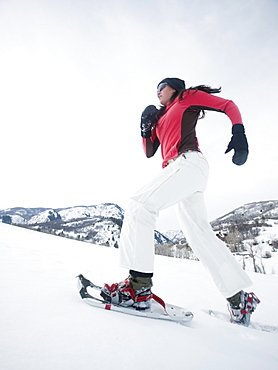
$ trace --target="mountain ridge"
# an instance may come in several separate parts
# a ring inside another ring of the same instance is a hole
[[[18,207],[10,208],[0,211],[0,219],[5,223],[21,226],[62,236],[107,246],[118,247],[121,229],[124,216],[124,210],[118,205],[114,203],[102,203],[97,205],[85,206],[78,206],[62,208],[30,208]],[[155,229],[154,236],[154,243],[161,244],[171,242],[168,238]]]
[[[5,209],[0,211],[0,220],[5,223],[21,226],[72,238],[97,244],[100,244],[117,248],[119,241],[122,224],[124,217],[124,210],[118,205],[114,203],[101,203],[101,204],[86,206],[77,206],[61,208],[46,208],[42,207],[32,208],[17,207]],[[278,219],[278,200],[268,200],[248,203],[218,218],[211,222],[212,229],[216,232],[232,225],[239,224],[249,224],[250,228],[254,222],[254,226],[266,219]],[[162,233],[156,230],[154,231],[154,240],[155,244],[177,243],[185,237],[181,230],[170,230]]]

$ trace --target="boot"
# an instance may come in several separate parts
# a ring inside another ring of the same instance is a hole
[[[152,285],[152,278],[151,278],[152,274],[148,274],[138,273],[141,275],[151,275],[151,276],[136,276],[136,272],[132,272],[134,274],[130,273],[129,277],[122,282],[110,285],[106,284],[103,287],[100,294],[104,299],[110,303],[126,307],[133,307],[138,310],[144,310],[150,308],[152,295],[151,289]]]
[[[231,317],[230,321],[247,326],[249,325],[250,321],[251,314],[253,313],[260,301],[257,296],[253,293],[248,293],[241,291],[229,298],[227,298],[228,303],[228,307]]]

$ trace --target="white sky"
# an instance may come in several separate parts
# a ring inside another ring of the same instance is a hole
[[[277,178],[277,128],[278,2],[274,0],[171,0],[101,0],[0,0],[0,80],[1,164],[0,209],[19,206],[26,207],[51,207],[55,208],[113,202],[125,208],[129,197],[161,169],[161,157],[159,151],[153,159],[146,159],[142,150],[139,125],[141,112],[148,104],[158,104],[155,85],[165,77],[182,77],[188,86],[206,84],[216,87],[222,86],[222,97],[232,99],[241,109],[250,148],[249,159],[243,167],[232,165],[231,153],[223,155],[232,134],[230,120],[223,114],[208,111],[205,119],[198,123],[197,132],[201,149],[209,161],[211,169],[206,197],[209,219],[212,220],[248,202],[278,199]],[[168,229],[175,227],[175,219],[170,212],[162,212],[157,228]]]

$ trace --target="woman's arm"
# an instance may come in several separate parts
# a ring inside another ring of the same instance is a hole
[[[224,113],[228,116],[231,121],[233,125],[236,124],[242,124],[242,118],[239,109],[235,103],[231,100],[229,100],[213,95],[200,91],[195,91],[191,90],[188,98],[190,106],[198,108],[202,110],[211,110],[220,112]]]
[[[158,148],[160,145],[159,139],[157,137],[154,131],[156,130],[153,130],[153,133],[151,137],[146,139],[145,138],[141,139],[143,140],[143,145],[144,151],[147,157],[148,158],[152,157],[156,152]]]

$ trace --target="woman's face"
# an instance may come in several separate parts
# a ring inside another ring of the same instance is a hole
[[[169,105],[171,97],[177,91],[172,88],[166,83],[162,83],[158,86],[157,91],[157,95],[161,105],[165,106]]]

